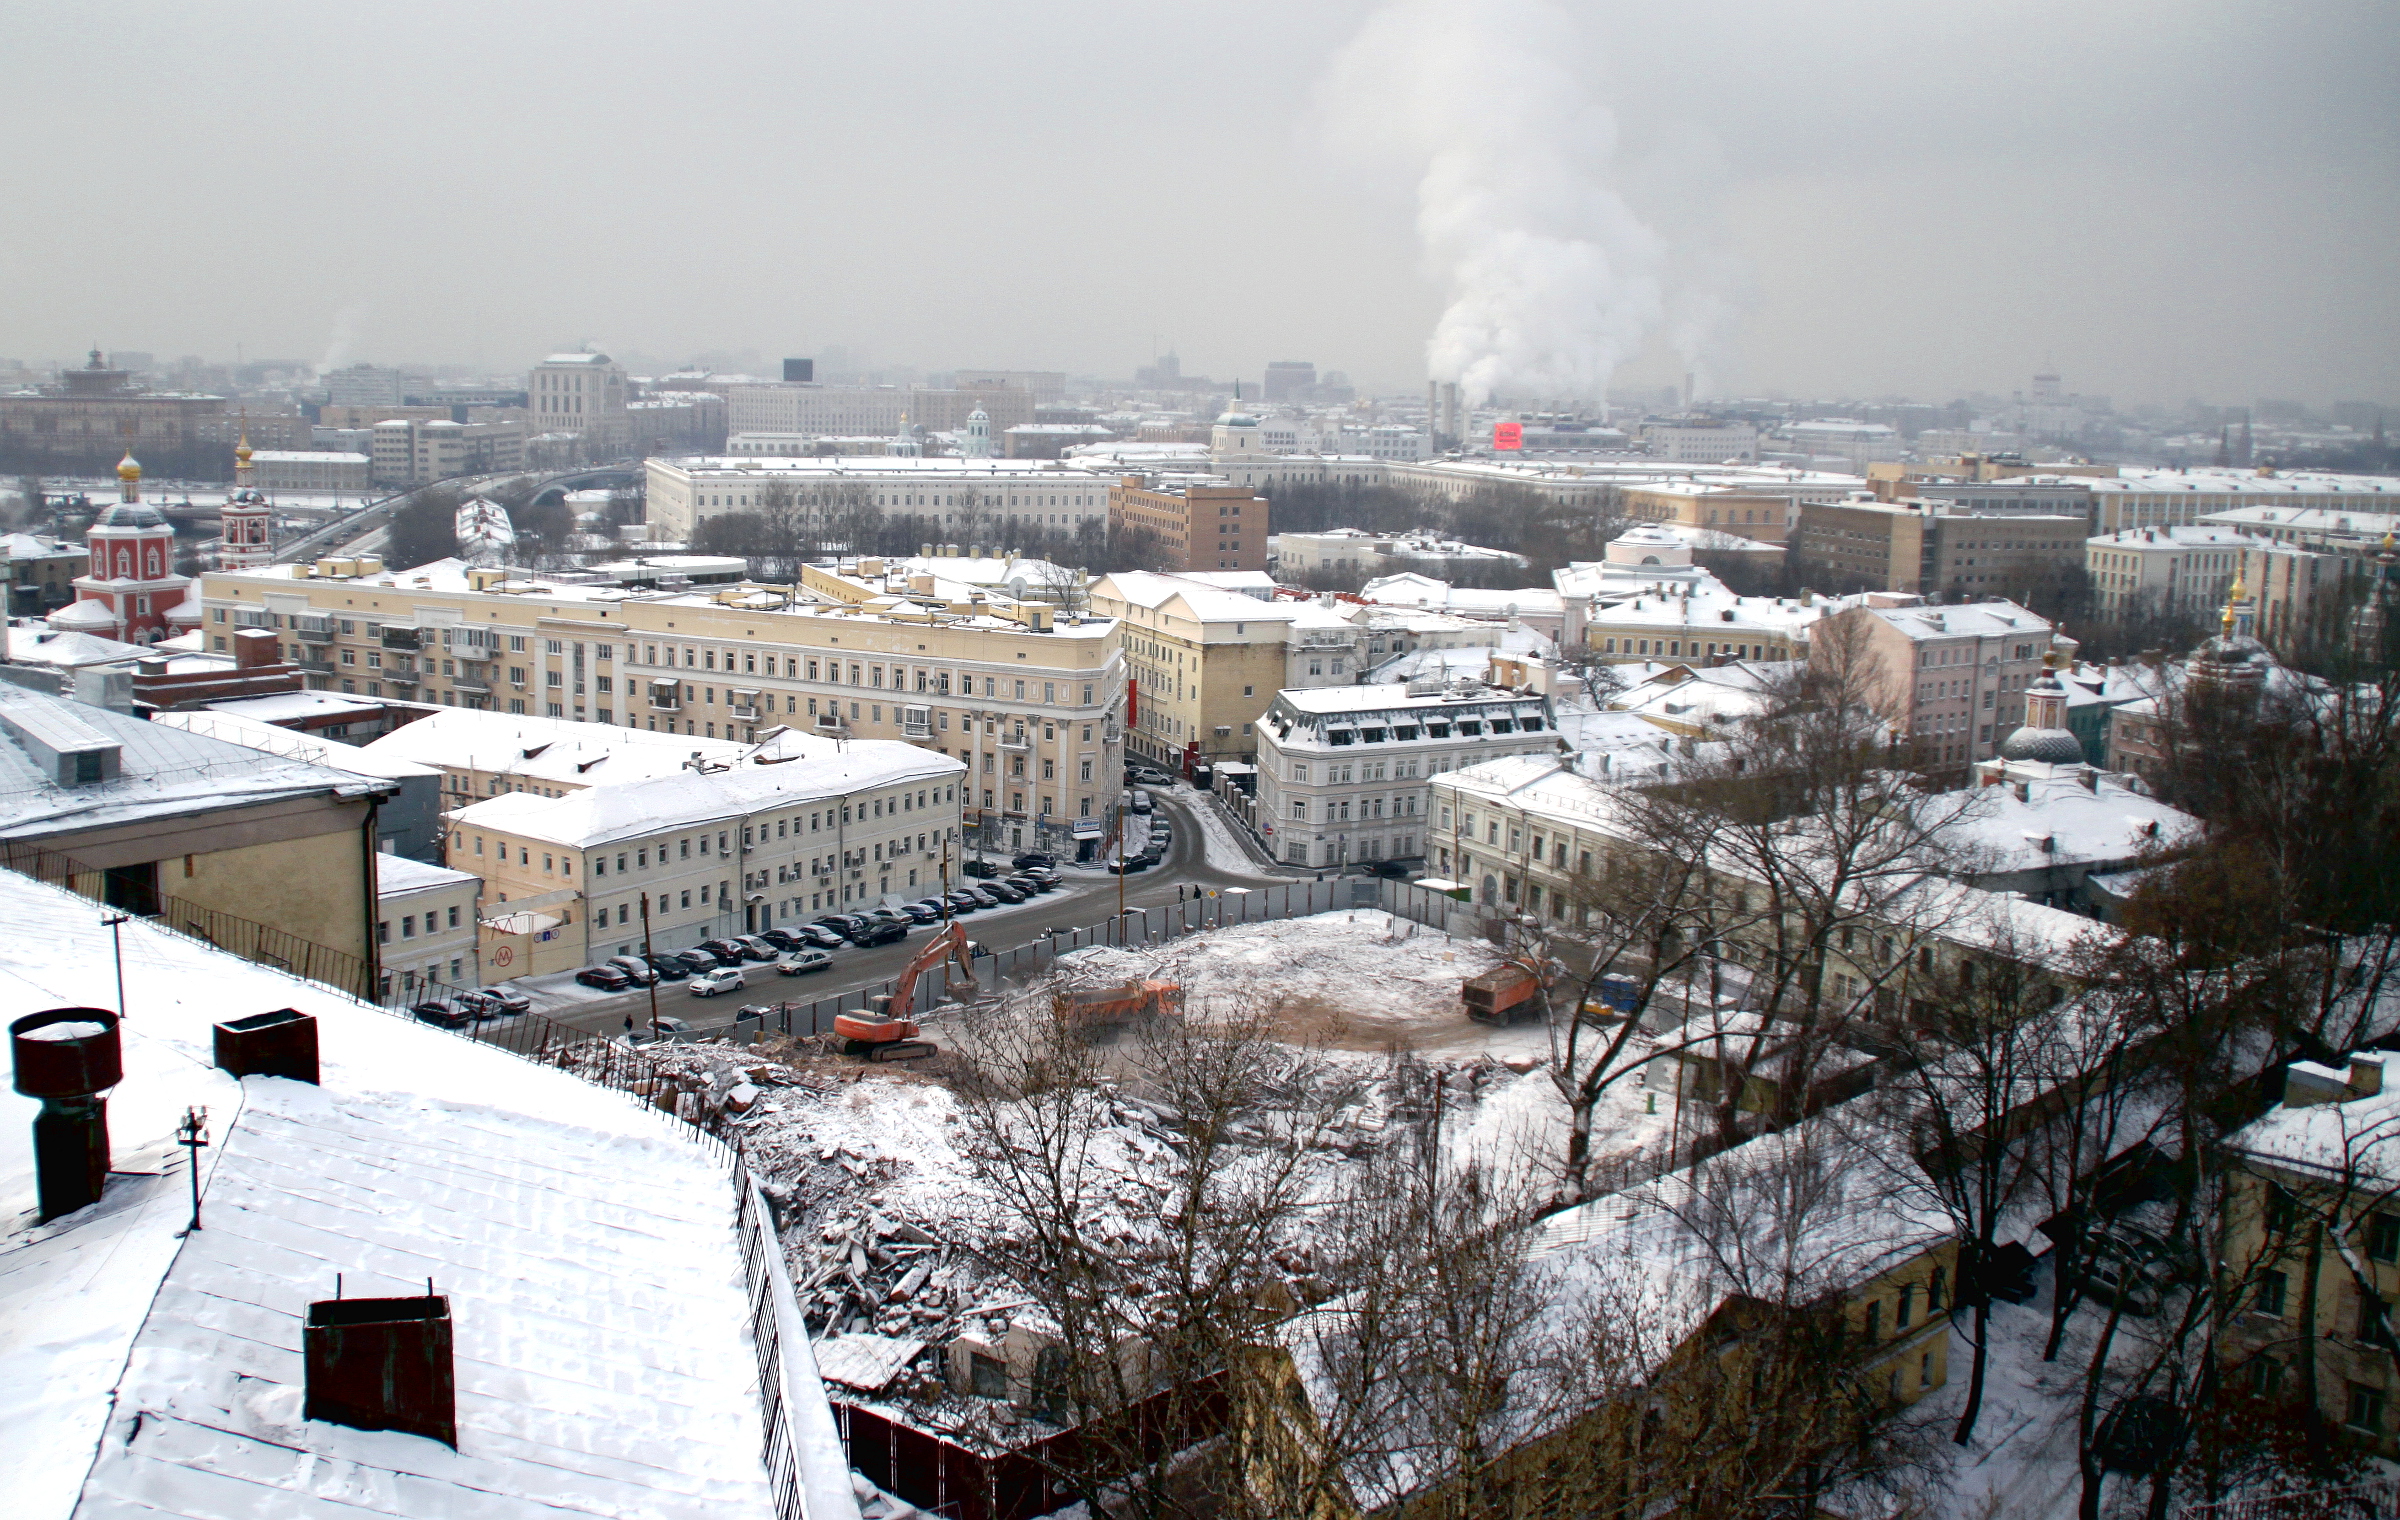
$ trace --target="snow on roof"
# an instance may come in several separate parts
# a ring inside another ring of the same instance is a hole
[[[1294,615],[1292,609],[1278,604],[1262,604],[1258,599],[1180,575],[1126,570],[1105,576],[1095,588],[1095,595],[1109,595],[1135,606],[1158,610],[1179,599],[1191,615],[1204,622],[1286,622]]]
[[[1977,603],[1890,608],[1866,606],[1867,615],[1879,619],[1914,641],[1967,637],[2004,637],[2012,633],[2049,634],[2051,622],[2012,602],[1996,599]]]
[[[149,652],[141,646],[79,632],[25,624],[11,624],[7,629],[7,659],[11,664],[74,667],[101,664],[140,657]]]
[[[370,747],[350,745],[279,726],[261,719],[211,708],[155,712],[150,719],[152,723],[338,770],[395,779],[440,776],[438,768],[419,764],[394,754],[377,753]]]
[[[2203,828],[2199,820],[2111,775],[2093,774],[2093,789],[2068,776],[2024,781],[2025,797],[2011,784],[1989,785],[1927,799],[1947,822],[1948,839],[1978,857],[1974,868],[1979,874],[2054,867],[2128,862],[2150,851],[2196,844]]]
[[[268,722],[331,717],[373,718],[381,715],[389,704],[378,699],[346,697],[328,692],[302,691],[226,700],[210,704],[210,711]]]
[[[2167,525],[2147,528],[2132,528],[2090,538],[2087,543],[2092,547],[2163,551],[2203,547],[2241,548],[2261,545],[2267,541],[2231,528],[2200,525]]]
[[[370,463],[369,456],[361,453],[342,451],[257,450],[252,453],[252,463],[301,464],[311,463],[364,465]]]
[[[1391,710],[1456,708],[1466,703],[1542,704],[1544,699],[1475,684],[1426,694],[1411,694],[1406,682],[1290,689],[1277,693],[1276,705],[1304,715],[1353,713]]]
[[[473,873],[425,863],[389,852],[380,852],[376,855],[378,896],[383,897],[439,888],[452,888],[482,880]]]
[[[2351,1054],[2350,1063],[2381,1067],[2381,1092],[2297,1108],[2281,1107],[2235,1132],[2228,1141],[2236,1152],[2308,1171],[2356,1177],[2372,1194],[2400,1180],[2400,1071],[2392,1070],[2389,1051],[2362,1051]],[[2325,1083],[2347,1086],[2351,1067],[2337,1069],[2317,1068],[2315,1073]]]
[[[555,798],[519,791],[475,803],[449,815],[455,825],[540,840],[570,848],[589,848],[701,822],[738,819],[761,809],[848,796],[869,789],[951,779],[965,772],[964,762],[945,754],[894,741],[862,741],[836,746],[825,740],[826,750],[789,763],[667,775],[615,785],[588,786]]]
[[[403,1019],[138,920],[123,925],[125,1078],[109,1098],[116,1172],[100,1204],[45,1226],[30,1226],[32,1099],[0,1094],[0,1218],[0,1470],[9,1473],[11,1514],[49,1520],[76,1512],[223,1517],[302,1513],[515,1516],[765,1517],[775,1513],[762,1465],[756,1365],[726,1166],[668,1117],[558,1070]],[[459,1446],[302,1419],[301,1323],[310,1302],[334,1297],[337,1273],[346,1296],[448,1294],[455,1325]],[[0,908],[17,932],[0,975],[0,1012],[113,1002],[109,937],[88,899],[0,871]],[[230,1077],[213,1067],[212,1024],[288,1006],[318,1018],[323,1086]],[[211,1146],[200,1154],[205,1228],[185,1239],[189,1172],[171,1134],[187,1105],[207,1107]]]
[[[15,837],[37,837],[326,792],[347,800],[392,794],[391,782],[282,757],[270,758],[242,746],[0,683],[0,829]],[[106,780],[65,787],[29,754],[5,722],[18,714],[35,723],[67,717],[120,746],[119,775]]]
[[[1554,588],[1495,589],[1455,587],[1443,581],[1413,572],[1366,581],[1360,593],[1367,601],[1509,617],[1563,613],[1561,593]]]
[[[1226,571],[1210,572],[1188,571],[1180,573],[1180,578],[1221,590],[1237,592],[1262,601],[1271,599],[1277,587],[1273,578],[1262,571]]]
[[[679,775],[694,754],[707,761],[730,762],[755,746],[733,741],[674,735],[601,724],[445,706],[364,745],[366,755],[408,761],[438,769],[487,772],[582,787]],[[832,748],[832,741],[786,734],[769,753]]]

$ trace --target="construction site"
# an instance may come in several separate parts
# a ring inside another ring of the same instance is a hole
[[[1163,945],[1075,951],[1024,985],[1002,985],[956,933],[931,937],[889,994],[820,1035],[655,1044],[648,1051],[670,1075],[656,1102],[721,1115],[773,1207],[800,1308],[854,1451],[890,1451],[896,1493],[955,1463],[986,1464],[956,1483],[1005,1492],[1012,1455],[1059,1434],[1040,1375],[1060,1332],[1012,1270],[1040,1222],[1009,1182],[1013,1145],[1038,1153],[1060,1117],[1057,1096],[1032,1091],[1026,1072],[1072,1067],[1077,1189],[1067,1207],[1076,1233],[1135,1260],[1151,1249],[1191,1177],[1196,1131],[1206,1125],[1225,1138],[1224,1158],[1289,1156],[1299,1194],[1329,1199],[1406,1137],[1434,1133],[1453,1164],[1532,1178],[1552,1173],[1563,1146],[1565,1107],[1546,1071],[1542,1025],[1480,1022],[1470,982],[1518,979],[1496,949],[1372,909],[1205,931]],[[1201,1038],[1250,1044],[1261,1077],[1233,1113],[1195,1114],[1173,1068]],[[1664,1137],[1666,1121],[1631,1084],[1604,1112],[1605,1153],[1632,1154]],[[1311,1239],[1298,1225],[1278,1232],[1272,1255],[1294,1305],[1310,1301]]]

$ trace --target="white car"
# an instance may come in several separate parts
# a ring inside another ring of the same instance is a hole
[[[743,971],[734,967],[723,967],[700,973],[691,978],[688,984],[690,994],[697,997],[710,997],[726,991],[743,989],[746,985]]]

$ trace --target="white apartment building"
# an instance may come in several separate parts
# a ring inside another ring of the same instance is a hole
[[[526,441],[522,425],[515,421],[464,424],[444,420],[386,419],[370,428],[370,477],[379,486],[409,486],[471,473],[492,473],[517,470],[524,466]]]
[[[388,853],[375,856],[378,895],[377,954],[384,973],[386,998],[419,1001],[483,984],[478,945],[478,905],[484,883],[477,875]]]
[[[1671,463],[1705,465],[1732,462],[1755,463],[1758,456],[1758,430],[1750,424],[1683,422],[1645,423],[1640,430],[1641,439],[1650,456]]]
[[[646,906],[648,945],[655,950],[686,948],[706,938],[749,932],[816,914],[920,897],[948,885],[958,867],[966,766],[956,758],[898,743],[866,741],[769,763],[756,756],[664,777],[548,795],[524,790],[481,801],[450,814],[449,861],[485,880],[487,936],[510,949],[509,963],[538,972],[565,969],[643,948]]]
[[[368,562],[331,561],[211,573],[204,586],[203,640],[222,649],[240,628],[275,630],[314,689],[643,729],[645,733],[757,743],[778,727],[851,740],[890,739],[957,756],[975,772],[966,815],[991,847],[1073,850],[1120,786],[1128,675],[1116,621],[993,597],[958,611],[899,592],[856,602],[782,586],[632,587],[596,577],[566,585],[445,560],[404,572],[354,573]]]
[[[1258,727],[1258,826],[1271,853],[1289,865],[1321,867],[1426,855],[1429,781],[1445,772],[1505,755],[1556,753],[1560,746],[1547,697],[1497,690],[1472,681],[1428,681],[1407,684],[1337,687],[1279,692]]]
[[[2231,529],[2190,524],[2126,530],[2089,539],[2085,559],[2098,613],[2115,621],[2136,614],[2201,616],[2222,607],[2246,551],[2265,548],[2265,541]]]
[[[286,451],[256,450],[251,457],[252,483],[260,490],[360,494],[370,489],[371,459],[367,453],[327,450]]]
[[[2086,480],[2093,502],[2093,528],[2096,533],[2113,533],[2133,528],[2203,523],[2244,529],[2266,537],[2281,537],[2257,525],[2270,508],[2275,516],[2293,520],[2315,511],[2331,518],[2400,513],[2400,478],[2297,472],[2281,474],[2223,468],[2177,470],[2120,468],[2115,477]]]
[[[727,422],[729,434],[768,433],[808,439],[849,435],[887,437],[898,434],[907,411],[909,391],[895,387],[831,386],[797,382],[763,382],[726,388]]]
[[[653,539],[688,542],[703,520],[763,505],[768,482],[779,481],[792,492],[796,510],[826,523],[851,504],[871,505],[889,514],[914,514],[939,525],[946,537],[1002,544],[1014,530],[1071,531],[1086,522],[1106,523],[1111,477],[1070,462],[942,457],[727,457],[647,460],[647,515]]]
[[[604,354],[586,352],[553,354],[532,369],[528,378],[528,403],[534,433],[579,435],[588,455],[598,458],[612,457],[628,448],[632,430],[627,409],[630,398],[626,371]]]

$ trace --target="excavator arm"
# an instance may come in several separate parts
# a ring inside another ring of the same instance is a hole
[[[963,925],[953,920],[924,944],[895,981],[894,989],[882,1011],[886,1019],[903,1020],[912,1018],[915,1010],[915,988],[920,976],[946,961],[955,960],[961,974],[970,986],[978,986]]]

